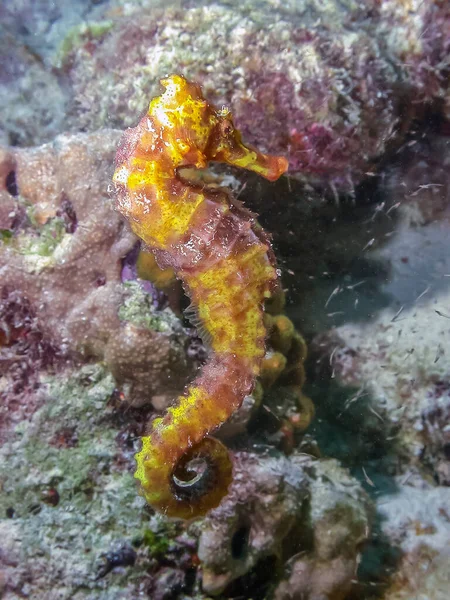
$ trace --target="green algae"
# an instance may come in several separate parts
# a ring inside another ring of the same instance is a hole
[[[162,535],[158,535],[149,529],[144,532],[143,543],[148,549],[151,555],[156,558],[164,556],[168,550],[170,545],[170,540],[166,537]]]
[[[27,515],[31,505],[39,504],[42,491],[48,486],[57,486],[61,501],[70,500],[72,505],[79,503],[78,492],[102,470],[102,461],[111,460],[115,452],[114,431],[103,431],[94,424],[98,412],[103,410],[114,389],[113,378],[99,367],[85,367],[74,377],[69,377],[67,381],[53,379],[48,382],[43,406],[35,413],[30,421],[23,421],[15,428],[16,439],[2,448],[3,459],[0,473],[5,494],[0,495],[0,514],[5,512],[7,506],[12,506],[15,514],[22,517]]]
[[[87,23],[85,22],[70,29],[62,42],[55,58],[54,65],[57,68],[63,68],[69,60],[70,56],[76,49],[81,47],[87,42],[91,40],[101,40],[113,27],[115,23],[111,20],[104,20]]]
[[[27,228],[16,237],[12,233],[7,230],[0,231],[0,240],[8,242],[14,246],[18,252],[32,260],[36,259],[37,263],[42,263],[42,266],[50,261],[41,259],[51,259],[56,249],[63,241],[66,235],[66,230],[64,219],[58,216],[48,219],[44,224],[40,223],[36,217],[36,207],[23,197],[18,197],[19,204],[25,208],[26,214],[31,228]]]
[[[124,301],[120,308],[118,313],[121,320],[129,322],[139,327],[162,333],[170,333],[179,330],[180,326],[179,319],[171,309],[157,310],[153,303],[152,296],[143,290],[139,283],[134,281],[124,283],[125,291]]]
[[[180,533],[180,526],[174,521],[168,520],[156,513],[150,520],[140,541],[147,550],[149,554],[152,558],[159,559],[163,558],[167,553],[173,543],[174,538]]]
[[[136,538],[144,539],[153,529],[160,548],[164,547],[159,529],[152,528],[143,501],[136,493],[136,487],[132,474],[118,465],[116,460],[121,451],[116,440],[118,431],[112,424],[113,409],[108,404],[115,387],[113,378],[102,365],[88,365],[76,371],[48,378],[42,393],[43,404],[29,420],[23,421],[15,428],[15,437],[0,448],[0,515],[10,517],[0,522],[20,546],[21,562],[28,566],[33,586],[43,587],[42,596],[37,588],[33,587],[33,598],[44,598],[46,586],[61,580],[61,598],[125,598],[122,589],[143,577],[137,566],[130,566],[107,583],[98,576],[99,560],[118,542],[132,543]],[[49,497],[57,498],[54,502],[48,502]],[[107,588],[104,597],[100,591]]]
[[[57,216],[49,219],[43,224],[38,221],[36,217],[36,207],[24,198],[19,196],[18,204],[24,208],[31,228],[27,228],[16,237],[10,229],[0,229],[0,242],[10,244],[17,249],[17,251],[26,256],[31,256],[48,258],[53,256],[54,251],[63,240],[66,235],[66,228],[63,218]]]
[[[35,232],[39,235],[22,235],[19,239],[19,246],[20,252],[26,255],[37,255],[43,257],[51,257],[57,247],[61,242],[66,234],[65,225],[63,219],[59,217],[51,218]]]
[[[13,236],[13,232],[11,230],[7,229],[0,229],[0,242],[7,243],[9,243],[11,240]]]

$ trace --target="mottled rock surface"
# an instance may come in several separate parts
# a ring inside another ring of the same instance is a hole
[[[405,487],[392,497],[381,497],[380,502],[380,511],[384,519],[383,532],[401,548],[402,557],[389,589],[383,597],[384,600],[401,600],[414,597],[430,600],[443,600],[447,598],[450,581],[449,566],[450,557],[448,543],[450,536],[450,521],[449,517],[450,489],[442,488],[415,489],[410,487]]]
[[[0,55],[1,59],[0,74],[0,144],[22,145],[32,145],[51,140],[56,134],[64,130],[64,120],[66,113],[66,94],[61,87],[55,74],[49,70],[38,55],[28,46],[22,43],[10,32],[0,26]]]
[[[450,149],[449,137],[437,137],[431,140],[418,142],[403,152],[402,159],[388,172],[385,183],[386,211],[391,205],[395,210],[395,219],[391,224],[392,234],[372,252],[372,257],[389,265],[382,292],[391,298],[391,306],[372,315],[365,323],[355,319],[316,340],[318,347],[328,348],[332,370],[338,381],[355,391],[342,408],[336,407],[342,414],[365,413],[365,418],[361,425],[367,436],[395,441],[404,467],[413,466],[423,469],[443,485],[449,485],[450,466],[448,452],[450,437],[448,426],[450,414],[450,372],[448,362],[450,351],[450,331],[448,307],[450,300],[449,279],[450,263],[447,252],[449,223],[450,187],[448,172]],[[355,421],[360,422],[360,417],[355,415]]]
[[[277,599],[298,598],[310,599],[319,598],[340,599],[350,589],[358,561],[359,550],[369,534],[370,513],[368,500],[358,483],[333,460],[318,461],[301,454],[294,454],[288,458],[274,454],[256,454],[241,452],[235,455],[235,477],[228,496],[205,520],[200,538],[199,555],[203,565],[203,589],[214,596],[223,592],[226,597],[235,589],[250,583],[253,571],[255,593],[259,586],[271,588],[269,596]],[[270,586],[270,571],[280,571],[282,580],[276,587]]]
[[[439,0],[397,2],[388,0],[359,3],[352,0],[319,3],[309,0],[286,4],[267,0],[240,3],[220,2],[163,2],[147,0],[138,3],[122,1],[99,4],[88,1],[77,3],[22,2],[19,8],[9,1],[3,9],[3,19],[13,33],[15,52],[5,71],[5,99],[2,126],[6,140],[20,144],[38,143],[67,128],[77,131],[133,125],[158,89],[158,78],[177,71],[200,82],[211,101],[229,104],[246,139],[271,152],[289,156],[291,173],[316,181],[334,191],[352,192],[355,185],[376,168],[379,160],[401,140],[415,117],[421,117],[430,106],[448,116],[449,7]],[[29,98],[28,103],[9,101],[12,95]],[[33,18],[38,23],[35,37],[29,34]],[[36,89],[44,89],[46,94],[34,94]]]
[[[376,291],[373,280],[371,293],[380,299],[377,304],[365,302],[364,287],[370,282],[363,276],[357,289],[347,286],[354,302],[341,301],[346,289],[345,277],[328,298],[330,312],[345,306],[344,323],[315,337],[312,348],[319,392],[312,395],[321,422],[312,430],[324,450],[340,457],[364,482],[374,499],[376,507],[376,527],[360,569],[360,577],[364,582],[358,591],[366,597],[368,585],[378,598],[445,598],[448,593],[448,542],[450,538],[448,510],[450,480],[449,431],[450,403],[448,358],[450,351],[449,305],[450,301],[448,243],[450,201],[448,167],[450,152],[449,138],[439,126],[429,138],[411,139],[385,173],[382,199],[364,225],[371,229],[374,222],[384,223],[386,228],[363,252],[367,264],[377,261],[384,265],[384,277],[378,279]],[[326,392],[321,386],[320,377],[329,380]]]
[[[113,209],[109,193],[110,179],[118,132],[105,131],[94,134],[64,135],[57,137],[53,143],[32,149],[2,150],[0,203],[9,207],[3,214],[4,225],[8,235],[0,245],[0,273],[1,287],[5,300],[10,292],[20,293],[31,306],[42,332],[65,355],[105,361],[130,402],[140,404],[165,397],[167,402],[182,390],[189,372],[189,362],[185,352],[190,338],[170,309],[158,310],[153,306],[152,297],[135,282],[122,282],[122,263],[137,241]]]
[[[330,179],[339,187],[350,189],[374,159],[386,150],[386,144],[393,133],[398,116],[399,97],[392,88],[401,80],[390,62],[385,57],[372,31],[364,26],[371,10],[349,1],[344,8],[332,2],[321,8],[314,2],[303,2],[296,10],[286,11],[266,3],[234,6],[218,3],[196,6],[150,10],[145,6],[124,5],[124,15],[104,37],[94,41],[89,34],[68,53],[64,61],[73,93],[73,110],[69,109],[71,122],[93,129],[109,124],[119,127],[131,125],[146,106],[149,97],[158,92],[158,79],[168,73],[179,71],[203,84],[207,95],[213,101],[230,105],[245,139],[273,153],[288,154],[291,171]]]
[[[166,565],[179,564],[181,555],[187,568],[192,551],[184,540],[174,541],[181,530],[149,514],[142,499],[137,494],[132,475],[133,464],[132,457],[137,445],[139,422],[136,414],[128,412],[128,420],[114,410],[114,379],[102,365],[91,365],[73,370],[67,368],[56,376],[42,377],[39,393],[40,408],[11,431],[8,441],[2,445],[0,452],[0,532],[0,590],[2,597],[11,600],[26,597],[41,600],[100,598],[118,600],[152,597],[152,590],[160,574],[159,556],[164,552]],[[172,540],[169,551],[169,536]]]

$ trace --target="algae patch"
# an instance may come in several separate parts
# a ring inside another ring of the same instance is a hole
[[[124,284],[125,290],[124,302],[119,309],[119,318],[123,321],[127,321],[138,327],[162,333],[172,333],[180,329],[180,321],[170,308],[159,310],[154,306],[152,296],[143,290],[139,283],[135,281],[131,281]]]
[[[144,502],[136,493],[132,474],[122,470],[115,461],[120,450],[116,442],[117,432],[108,417],[113,410],[107,406],[115,386],[112,376],[100,365],[90,365],[71,373],[48,380],[44,390],[44,405],[27,421],[23,421],[16,429],[14,438],[3,446],[0,452],[0,513],[2,517],[1,528],[11,534],[19,548],[21,564],[26,566],[27,573],[14,569],[12,576],[18,588],[22,588],[21,576],[33,581],[33,598],[44,598],[49,585],[59,580],[61,598],[71,597],[82,598],[86,595],[70,595],[79,586],[92,590],[108,589],[108,598],[124,597],[114,593],[115,585],[123,585],[142,575],[132,566],[107,583],[98,576],[98,562],[117,542],[143,538],[148,527],[148,516],[144,511]],[[43,590],[41,596],[36,587]]]

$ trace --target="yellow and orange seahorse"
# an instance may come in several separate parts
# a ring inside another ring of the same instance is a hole
[[[125,130],[117,152],[114,180],[118,209],[128,220],[132,229],[154,255],[160,268],[172,268],[190,297],[210,349],[210,358],[200,374],[164,416],[151,421],[148,434],[142,440],[142,450],[136,455],[137,467],[135,477],[139,480],[144,497],[151,506],[169,516],[189,519],[203,514],[220,503],[232,479],[232,463],[226,446],[209,435],[238,409],[246,395],[251,393],[265,353],[264,300],[270,296],[277,277],[268,237],[257,223],[254,215],[245,209],[224,189],[202,184],[188,175],[184,168],[204,169],[211,160],[252,170],[273,182],[288,169],[286,158],[266,155],[244,144],[227,108],[217,109],[206,101],[199,86],[176,74],[161,80],[165,92],[151,101],[148,111],[136,127]]]

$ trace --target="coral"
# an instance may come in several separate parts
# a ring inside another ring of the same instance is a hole
[[[424,2],[417,0],[398,2],[394,0],[383,0],[379,4],[380,18],[380,27],[378,33],[391,54],[396,57],[399,67],[405,72],[408,81],[415,92],[416,96],[414,100],[418,106],[429,106],[436,101],[443,106],[443,114],[448,118],[450,114],[449,62],[450,48],[450,8],[447,2],[439,0],[428,0]]]
[[[170,398],[182,390],[192,365],[186,354],[189,337],[170,310],[153,310],[143,317],[146,308],[152,304],[149,292],[140,291],[138,284],[122,282],[122,263],[137,241],[112,208],[107,194],[112,160],[118,137],[118,132],[105,131],[94,135],[60,136],[51,144],[29,149],[4,149],[1,154],[0,206],[8,207],[2,226],[7,238],[0,242],[0,275],[2,291],[15,290],[17,297],[29,306],[42,337],[61,354],[73,358],[104,360],[116,377],[129,403],[161,403],[161,398]],[[141,312],[136,306],[142,302]]]
[[[37,144],[68,128],[89,131],[112,125],[120,128],[132,124],[135,114],[144,111],[148,95],[157,92],[157,79],[178,69],[204,84],[209,96],[217,102],[231,105],[238,125],[247,139],[270,152],[288,154],[291,173],[330,185],[331,189],[348,191],[377,166],[378,160],[400,141],[416,115],[421,116],[425,107],[433,105],[449,116],[448,70],[449,10],[445,2],[434,0],[404,2],[371,0],[363,5],[352,0],[317,2],[305,0],[286,7],[285,3],[247,0],[237,6],[225,2],[203,3],[164,3],[153,0],[105,2],[59,2],[22,0],[19,4],[9,0],[0,6],[0,15],[5,29],[3,53],[5,66],[4,96],[1,119],[5,143]]]
[[[448,568],[450,558],[447,547],[439,553],[425,546],[419,547],[416,551],[406,554],[399,565],[398,571],[392,584],[383,596],[383,600],[408,600],[413,597],[429,600],[446,600],[450,583]]]
[[[369,526],[372,515],[371,506],[358,483],[349,476],[335,460],[313,462],[312,469],[309,515],[311,531],[310,548],[305,555],[293,556],[283,581],[277,586],[273,596],[274,600],[295,600],[312,599],[343,600],[348,594],[354,584],[360,553],[369,536]]]
[[[59,351],[42,332],[30,304],[19,292],[3,290],[0,300],[0,396],[2,400],[0,407],[0,441],[3,442],[13,424],[19,422],[34,411],[40,405],[33,392],[39,387],[40,371],[53,371],[56,366],[64,365],[64,358]],[[28,398],[28,403],[23,399]]]
[[[383,600],[398,600],[413,597],[423,597],[432,600],[444,600],[448,594],[448,542],[450,535],[450,521],[448,511],[450,499],[450,489],[441,487],[433,488],[427,486],[422,489],[407,485],[400,489],[394,496],[382,495],[378,506],[382,517],[382,531],[396,546],[400,556],[399,563],[386,591],[383,595]]]
[[[429,224],[435,221],[446,221],[449,215],[450,197],[450,180],[448,174],[450,166],[450,138],[445,134],[444,123],[438,118],[430,125],[431,135],[419,139],[414,135],[410,141],[398,154],[395,160],[390,163],[386,170],[383,185],[383,192],[387,198],[391,198],[398,202],[398,212],[405,225],[412,226],[421,226]]]
[[[89,23],[85,22],[72,28],[66,35],[62,43],[59,48],[58,55],[55,61],[55,65],[59,68],[63,68],[68,60],[68,58],[76,47],[82,44],[86,46],[91,45],[97,40],[99,40],[113,28],[113,22],[109,20],[104,21],[96,21]]]
[[[29,594],[34,598],[48,598],[49,588],[66,598],[80,584],[96,587],[99,594],[105,587],[104,581],[95,582],[95,563],[99,554],[110,552],[110,545],[119,539],[129,539],[140,532],[142,515],[135,518],[143,504],[133,495],[130,475],[114,469],[114,459],[118,450],[115,441],[116,432],[104,424],[106,404],[114,390],[114,380],[104,369],[97,367],[85,367],[74,374],[65,370],[65,376],[47,378],[45,386],[41,388],[41,407],[28,420],[24,420],[1,450],[1,477],[0,511],[2,518],[2,529],[7,540],[14,540],[13,546],[7,542],[3,545],[1,559],[6,598]],[[111,598],[119,597],[113,586],[108,592]],[[49,492],[53,494],[55,501],[48,503]],[[135,516],[129,517],[131,511]]]
[[[27,598],[206,600],[218,592],[221,598],[287,599],[447,599],[450,472],[448,338],[450,263],[448,251],[450,78],[449,74],[450,4],[441,0],[283,0],[201,1],[123,0],[4,0],[0,5],[0,188],[0,597]],[[202,84],[209,99],[231,107],[235,123],[247,141],[290,158],[290,177],[269,186],[256,176],[221,166],[202,172],[185,169],[183,176],[198,187],[231,187],[272,234],[287,297],[287,308],[279,296],[267,300],[263,326],[268,330],[261,378],[238,412],[214,434],[229,446],[237,467],[228,498],[204,520],[186,523],[158,516],[136,495],[133,483],[134,457],[149,418],[166,409],[206,359],[207,347],[197,336],[205,332],[191,311],[198,332],[180,316],[186,300],[170,269],[160,272],[155,260],[111,208],[110,181],[118,131],[103,130],[92,136],[78,132],[130,125],[156,89],[159,76],[179,69]],[[367,545],[368,508],[362,485],[373,498],[377,514]],[[309,456],[336,456],[362,483],[358,485],[336,462]],[[317,332],[329,331],[309,343],[309,359],[297,327],[309,341]],[[356,186],[354,201],[342,194]],[[315,408],[319,414],[305,435]]]
[[[335,375],[339,382],[350,387],[353,392],[344,406],[328,407],[330,415],[335,409],[340,413],[344,412],[365,437],[379,440],[394,439],[401,460],[396,467],[398,474],[414,467],[432,474],[443,483],[447,480],[445,463],[449,464],[446,447],[450,441],[446,427],[450,406],[448,366],[445,359],[450,350],[446,341],[449,330],[444,318],[435,312],[435,299],[430,298],[419,305],[402,311],[401,319],[395,319],[396,311],[386,310],[372,323],[366,325],[348,324],[341,327],[326,340],[324,348],[333,353],[332,364]],[[360,385],[363,391],[356,391]]]
[[[260,455],[240,451],[236,456],[236,474],[228,496],[205,520],[200,538],[199,553],[203,568],[203,588],[207,594],[237,595],[251,583],[253,593],[259,597],[273,580],[275,573],[282,579],[265,597],[284,598],[343,598],[342,594],[351,587],[361,546],[368,535],[370,509],[367,499],[357,483],[333,461],[320,461],[295,453],[288,458],[271,453]]]
[[[333,352],[332,365],[335,376],[339,382],[354,390],[344,408],[337,406],[338,413],[347,413],[347,419],[351,421],[355,412],[354,425],[359,424],[364,435],[376,440],[394,439],[401,460],[395,469],[400,473],[412,467],[419,468],[424,474],[429,473],[442,483],[448,483],[448,446],[450,442],[447,427],[450,404],[449,385],[450,375],[446,358],[450,351],[448,340],[449,329],[445,312],[436,307],[447,306],[449,295],[447,290],[440,290],[438,303],[433,295],[425,294],[417,304],[396,310],[390,309],[383,311],[372,322],[365,324],[350,323],[340,327],[324,341],[328,353]],[[404,253],[395,251],[399,264]],[[432,226],[431,235],[436,236],[436,226]],[[412,248],[411,242],[406,240],[406,248]],[[424,260],[424,255],[420,254],[419,261]],[[335,410],[328,406],[329,413]],[[364,414],[364,423],[360,418]]]
[[[450,464],[448,452],[450,440],[447,424],[450,412],[449,382],[450,374],[447,358],[450,352],[447,305],[449,301],[448,276],[450,265],[447,250],[448,223],[450,202],[448,168],[450,153],[449,139],[440,134],[419,140],[413,139],[386,171],[383,186],[385,208],[390,214],[381,213],[375,218],[388,223],[388,235],[383,243],[371,252],[372,260],[384,261],[386,277],[378,283],[380,297],[389,300],[389,308],[382,308],[386,300],[374,309],[370,307],[345,324],[317,338],[312,344],[325,359],[321,364],[329,365],[337,384],[347,387],[346,393],[336,388],[327,396],[326,416],[349,427],[366,446],[376,453],[383,447],[391,455],[390,474],[407,476],[410,469],[442,485],[448,485]],[[332,298],[329,307],[334,310],[335,304]]]
[[[71,87],[73,102],[70,112],[73,125],[93,129],[104,126],[107,119],[120,128],[132,124],[135,113],[144,112],[148,93],[156,93],[158,78],[179,69],[204,85],[209,98],[231,106],[238,126],[247,140],[271,153],[281,153],[289,158],[291,173],[330,185],[335,190],[350,191],[403,136],[415,115],[422,114],[423,106],[433,102],[439,105],[446,99],[448,20],[448,8],[434,0],[399,3],[391,1],[359,3],[327,1],[319,5],[311,0],[304,0],[289,9],[279,3],[247,1],[236,6],[220,2],[195,5],[155,7],[153,2],[142,2],[135,6],[128,3],[119,14],[115,12],[114,27],[94,45],[88,33],[69,53],[65,70]]]
[[[238,125],[247,140],[270,152],[288,155],[291,171],[334,181],[337,186],[348,188],[360,178],[372,160],[384,152],[396,121],[398,100],[393,89],[398,76],[382,54],[375,38],[361,27],[356,30],[349,24],[357,18],[363,23],[368,16],[354,2],[342,9],[333,2],[327,3],[326,10],[334,12],[332,30],[320,25],[322,11],[312,2],[305,2],[294,16],[272,6],[231,7],[221,4],[154,10],[140,5],[138,19],[131,8],[100,43],[93,48],[85,40],[69,55],[70,67],[67,71],[72,86],[76,121],[91,129],[104,125],[106,113],[116,126],[130,125],[136,113],[144,110],[149,89],[156,93],[156,81],[166,73],[182,68],[188,76],[203,83],[208,96],[221,103],[231,104]]]
[[[271,181],[277,179],[287,168],[287,161],[281,157],[271,157],[244,145],[227,108],[217,110],[204,99],[200,87],[176,74],[161,81],[165,89],[162,95],[152,100],[147,113],[136,127],[125,132],[117,152],[114,177],[118,209],[129,221],[132,229],[152,251],[160,268],[172,268],[185,286],[213,354],[198,377],[176,404],[168,409],[165,416],[154,420],[148,436],[144,436],[142,450],[137,456],[137,476],[148,503],[168,515],[188,518],[203,514],[217,505],[225,494],[232,475],[231,461],[224,446],[207,435],[230,417],[254,386],[255,377],[259,375],[264,354],[263,302],[271,293],[276,275],[268,238],[253,216],[225,191],[190,180],[182,168],[205,168],[209,161],[221,162],[253,171]],[[190,477],[194,471],[190,464],[201,461],[207,470]]]
[[[416,115],[423,115],[424,106],[434,105],[448,116],[448,6],[437,0],[405,2],[371,0],[362,5],[351,0],[340,2],[329,0],[319,5],[312,0],[291,4],[247,0],[236,7],[226,3],[165,3],[145,0],[135,3],[59,2],[22,0],[18,5],[11,1],[1,4],[0,13],[7,32],[3,52],[8,74],[2,111],[5,143],[37,144],[70,126],[73,131],[92,130],[112,125],[120,128],[132,124],[135,114],[144,111],[148,95],[156,92],[158,78],[178,69],[204,84],[209,96],[217,102],[231,105],[238,125],[248,140],[272,153],[282,153],[289,156],[291,173],[327,184],[334,190],[351,191],[367,172],[372,173],[381,157],[400,141]],[[45,93],[35,94],[27,105],[16,100],[44,87]],[[48,66],[53,65],[58,77]]]
[[[98,1],[94,0],[80,0],[76,2],[69,0],[61,0],[56,4],[50,0],[22,0],[18,3],[13,0],[3,0],[0,9],[0,19],[5,29],[18,39],[43,61],[51,61],[52,53],[56,50],[73,28],[85,20],[96,19]]]
[[[32,597],[37,600],[55,598],[131,600],[139,596],[154,597],[151,592],[168,567],[184,564],[186,571],[196,546],[187,538],[177,539],[183,532],[175,525],[148,514],[143,500],[136,495],[128,457],[135,449],[139,415],[127,412],[128,422],[114,407],[115,381],[105,367],[99,364],[65,368],[56,375],[42,375],[39,408],[32,413],[26,412],[0,448],[0,529],[2,536],[0,552],[0,590],[4,598]],[[22,396],[23,404],[28,396]]]
[[[309,390],[318,412],[312,431],[323,452],[337,457],[357,475],[375,500],[377,513],[376,528],[360,568],[361,585],[349,597],[407,598],[411,597],[444,598],[446,549],[449,537],[447,506],[450,465],[449,456],[449,413],[448,318],[450,260],[448,254],[449,179],[448,175],[449,145],[440,117],[430,123],[430,137],[413,136],[385,170],[379,205],[368,207],[363,223],[370,230],[374,245],[372,249],[359,242],[367,266],[359,271],[367,291],[362,287],[343,298],[349,278],[345,270],[336,278],[323,298],[316,289],[316,296],[326,304],[330,313],[342,309],[344,323],[315,337],[309,345],[312,370],[309,377],[315,387]],[[368,281],[370,262],[384,264],[384,275],[377,280]],[[376,221],[385,225],[385,232],[374,229]],[[326,321],[321,318],[320,329],[327,329]]]

